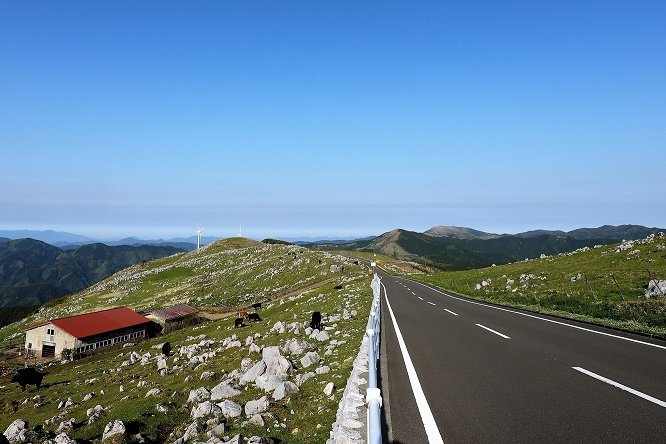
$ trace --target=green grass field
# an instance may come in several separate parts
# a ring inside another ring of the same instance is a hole
[[[296,338],[314,343],[325,365],[330,367],[330,373],[319,374],[302,384],[299,391],[280,401],[272,403],[265,417],[265,429],[249,425],[245,416],[225,421],[229,437],[241,432],[242,436],[273,436],[290,443],[318,443],[327,440],[349,374],[363,336],[372,296],[367,268],[339,255],[322,252],[313,252],[293,246],[269,245],[236,239],[220,242],[201,251],[177,255],[125,270],[82,292],[54,303],[29,320],[7,326],[1,333],[5,338],[15,336],[23,326],[40,318],[55,317],[116,305],[126,305],[136,309],[157,307],[183,300],[204,309],[208,306],[241,307],[250,302],[262,300],[261,321],[240,329],[233,329],[233,317],[204,322],[125,348],[113,348],[103,353],[64,364],[50,365],[39,393],[33,385],[24,392],[6,376],[0,379],[0,430],[4,430],[15,418],[26,420],[31,428],[40,425],[53,436],[61,421],[75,418],[77,425],[69,435],[76,439],[95,441],[100,440],[105,424],[120,418],[133,431],[142,433],[152,442],[175,440],[192,421],[189,406],[184,407],[190,390],[200,387],[212,388],[239,366],[243,358],[262,359],[260,354],[250,353],[245,341],[250,335],[261,334],[255,341],[259,347],[284,344],[288,338]],[[210,348],[217,353],[205,363],[193,368],[186,365],[187,358],[176,354],[167,360],[171,372],[164,376],[158,375],[155,358],[160,352],[158,345],[168,340],[174,348],[199,342],[199,334],[215,342]],[[308,322],[313,311],[320,311],[325,315],[338,315],[340,319],[330,323],[331,341],[322,342],[289,332],[279,334],[270,330],[276,322]],[[242,405],[267,394],[252,384],[231,400]],[[142,354],[150,352],[153,358],[147,365],[122,365],[132,351]],[[86,411],[98,404],[107,408],[98,421],[88,425]],[[224,349],[222,342],[235,334],[243,346]],[[334,382],[335,390],[330,398],[322,393],[327,382]],[[345,264],[344,272],[332,273],[328,269],[332,263]],[[75,404],[67,409],[58,409],[58,403],[71,397]],[[213,371],[217,375],[211,380],[199,380],[203,371]],[[150,388],[161,388],[162,394],[145,397]],[[290,380],[299,374],[313,369],[296,369]],[[51,424],[44,423],[58,414],[63,416]],[[92,400],[82,401],[87,393],[96,393]],[[158,403],[167,408],[166,414],[157,410]],[[346,319],[341,316],[352,311],[357,315]],[[344,290],[333,289],[338,282],[344,285]],[[301,355],[291,357],[297,363]],[[209,439],[202,433],[201,440]]]
[[[566,254],[493,267],[457,272],[442,272],[430,275],[418,275],[413,278],[477,299],[591,322],[642,333],[666,337],[666,297],[644,298],[645,288],[651,279],[666,279],[666,237],[656,237],[642,241],[633,242],[631,247],[619,252],[619,244],[598,247],[572,254]]]

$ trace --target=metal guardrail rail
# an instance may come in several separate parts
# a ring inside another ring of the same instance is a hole
[[[377,363],[379,356],[380,335],[381,327],[381,280],[377,274],[375,274],[371,283],[371,287],[373,292],[373,300],[366,330],[368,350],[368,385],[366,394],[367,412],[367,444],[382,444],[381,417],[382,398],[381,392],[377,385]]]

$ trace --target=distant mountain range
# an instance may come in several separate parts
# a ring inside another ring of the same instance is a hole
[[[21,239],[28,238],[38,240],[63,249],[73,249],[85,245],[100,243],[110,246],[118,246],[123,245],[136,246],[143,245],[168,246],[190,251],[196,248],[197,240],[196,236],[167,239],[148,240],[135,237],[129,237],[114,241],[102,241],[76,234],[65,232],[49,230],[42,231],[36,230],[0,230],[0,238],[15,239]],[[217,237],[205,236],[201,238],[201,244],[205,245],[219,239]]]
[[[185,250],[166,246],[109,246],[99,243],[86,245],[70,250],[64,250],[39,240],[29,239],[12,240],[0,237],[0,307],[37,307],[52,299],[77,292],[103,279],[120,270],[145,260],[153,260]]]
[[[575,250],[584,247],[642,238],[666,230],[635,225],[614,226],[606,225],[598,228],[584,228],[568,231],[536,230],[513,235],[488,233],[464,227],[436,226],[422,233],[399,229],[390,231],[370,240],[343,241],[335,243],[321,242],[306,244],[309,248],[328,250],[340,249],[382,253],[399,259],[425,263],[445,269],[458,270],[485,267],[495,264],[503,264],[538,257],[542,254],[551,255]]]

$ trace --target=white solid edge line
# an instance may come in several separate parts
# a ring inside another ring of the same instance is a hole
[[[493,333],[506,339],[511,339],[509,336],[505,335],[487,327],[478,323],[474,325],[476,325],[484,329]]]
[[[458,316],[458,314],[448,309],[443,309],[453,315]]]
[[[437,426],[420,383],[415,369],[410,357],[395,317],[389,302],[385,286],[382,282],[382,287],[384,287],[384,291],[387,307],[391,317],[407,371],[409,379],[428,439],[429,444],[443,444],[443,440]]]
[[[479,302],[467,300],[462,298],[451,295],[425,284],[415,281],[411,281],[423,286],[448,297],[465,302],[490,308],[536,319],[585,331],[597,334],[624,340],[666,350],[666,346],[651,343],[642,341],[636,339],[628,338],[579,326],[574,325],[563,322],[534,315],[520,312],[505,308],[490,305]]]
[[[580,367],[572,367],[573,369],[583,373],[594,378],[609,384],[633,394],[656,404],[662,407],[666,407],[666,402],[663,401],[631,388],[597,374],[587,370]]]
[[[434,306],[435,305],[437,305],[435,303],[428,301],[428,304],[430,304]]]

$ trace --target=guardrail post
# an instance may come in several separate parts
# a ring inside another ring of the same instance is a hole
[[[381,426],[380,409],[382,405],[382,400],[380,388],[368,388],[366,392],[366,401],[368,405],[367,424],[367,444],[381,444],[382,440],[381,435]]]

